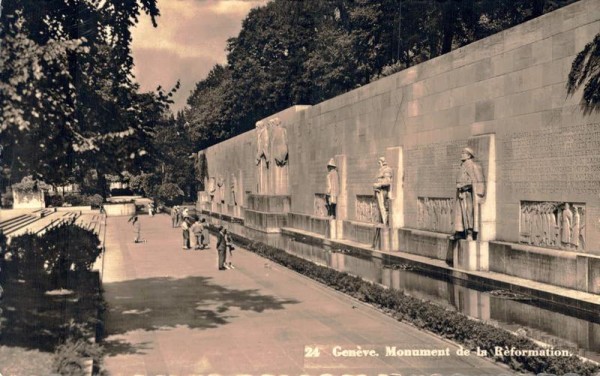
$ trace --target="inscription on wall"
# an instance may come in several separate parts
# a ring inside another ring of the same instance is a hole
[[[318,217],[327,217],[328,215],[326,196],[325,194],[320,193],[316,193],[314,197],[314,215]]]
[[[596,194],[600,188],[600,124],[586,124],[566,128],[550,129],[543,132],[536,131],[515,133],[503,141],[501,153],[504,157],[498,168],[498,182],[508,189],[521,193],[555,193],[559,194],[566,191],[576,194]]]
[[[461,151],[467,145],[465,140],[454,141],[441,143],[433,143],[425,145],[418,145],[407,150],[406,154],[405,185],[413,187],[418,192],[425,196],[434,197],[443,197],[454,191],[455,187],[455,171],[459,168]]]
[[[373,223],[381,223],[381,217],[375,197],[370,195],[357,195],[356,198],[356,217],[355,217],[357,221]],[[388,200],[386,204],[390,201]]]
[[[583,251],[585,248],[586,237],[585,236],[585,205],[580,203],[551,202],[521,201],[520,212],[520,231],[519,238],[521,243],[537,246],[577,251]]]
[[[419,229],[427,230],[436,232],[451,233],[453,232],[453,215],[454,199],[450,198],[440,198],[418,197],[417,207],[418,207],[417,225]]]

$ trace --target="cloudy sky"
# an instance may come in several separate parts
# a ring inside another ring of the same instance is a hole
[[[142,17],[138,25],[133,31],[133,43],[132,47],[135,65],[134,72],[143,92],[153,90],[160,85],[168,90],[173,87],[178,79],[181,81],[181,87],[175,97],[174,111],[181,109],[197,81],[205,78],[210,69],[217,63],[226,63],[226,42],[228,38],[237,36],[241,28],[242,21],[252,8],[265,4],[268,0],[157,0],[161,15],[157,20],[158,27],[154,29],[149,17]]]

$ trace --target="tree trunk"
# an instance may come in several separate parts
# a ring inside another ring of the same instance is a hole
[[[448,0],[443,4],[442,9],[442,45],[441,54],[449,53],[452,49],[452,43],[454,38],[455,28],[455,24],[457,21],[458,11],[457,6],[453,0]]]

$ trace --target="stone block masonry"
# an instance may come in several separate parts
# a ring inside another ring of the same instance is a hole
[[[267,124],[277,117],[285,130],[288,158],[285,173],[274,170],[275,163],[256,164],[258,137],[255,129],[205,150],[209,176],[230,188],[232,176],[237,178],[240,212],[246,225],[272,233],[286,226],[328,238],[352,241],[382,249],[398,250],[444,260],[455,254],[455,267],[501,272],[545,283],[596,293],[600,291],[597,259],[600,255],[600,113],[585,114],[580,105],[581,92],[567,97],[565,85],[574,55],[600,31],[600,0],[582,0],[533,20],[313,106],[295,106],[262,120]],[[454,230],[457,175],[464,147],[470,147],[483,170],[485,193],[479,204],[477,245],[462,242],[456,250],[447,238]],[[338,167],[340,190],[336,219],[326,217],[327,164],[333,157]],[[380,157],[386,158],[392,177],[386,196],[378,199],[374,191]],[[237,205],[225,194],[220,210]],[[387,212],[388,223],[382,223],[382,208]],[[211,200],[209,194],[203,193],[203,201]]]

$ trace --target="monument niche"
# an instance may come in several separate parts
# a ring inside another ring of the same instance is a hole
[[[289,161],[287,131],[279,118],[275,117],[266,122],[262,120],[257,122],[255,127],[257,149],[255,161],[257,168],[257,186],[256,193],[248,193],[245,211],[245,224],[249,227],[266,232],[280,232],[281,227],[285,227],[290,206],[290,198],[288,190],[288,175]]]
[[[323,163],[325,167],[319,174],[320,176],[317,190],[313,195],[313,206],[312,213],[306,213],[290,212],[288,215],[288,227],[286,231],[294,233],[296,230],[300,230],[314,233],[319,235],[326,239],[340,239],[342,235],[342,223],[341,219],[346,217],[346,200],[344,176],[346,159],[344,155],[337,155],[329,159],[327,163]]]
[[[404,226],[403,207],[404,194],[403,189],[403,147],[391,147],[386,149],[385,155],[378,158],[376,162],[378,167],[373,175],[373,183],[367,187],[373,193],[369,194],[366,186],[364,191],[356,192],[354,205],[355,211],[353,220],[344,220],[343,225],[343,234],[345,239],[369,245],[374,249],[385,250],[399,250],[400,246],[399,239],[399,230]]]

